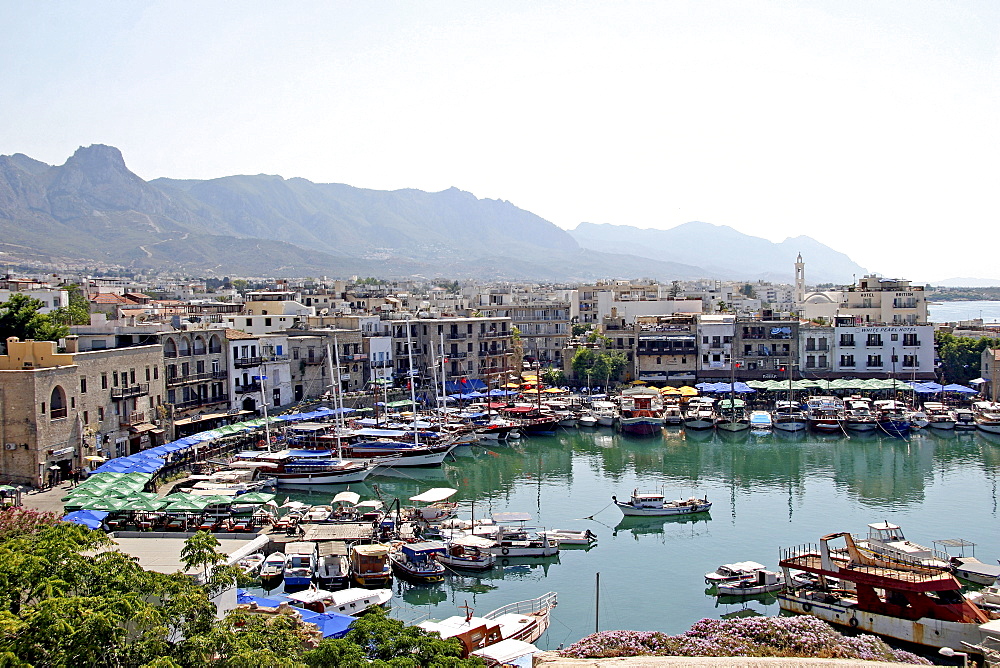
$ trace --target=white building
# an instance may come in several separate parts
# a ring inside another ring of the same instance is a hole
[[[697,332],[699,346],[699,377],[710,377],[714,374],[720,376],[729,374],[733,340],[735,333],[735,315],[713,315],[705,314],[698,319]]]
[[[935,375],[933,325],[918,325],[908,326],[898,325],[854,326],[852,317],[837,318],[834,328],[834,342],[833,371],[835,376],[867,378],[896,378],[902,380],[933,380]]]

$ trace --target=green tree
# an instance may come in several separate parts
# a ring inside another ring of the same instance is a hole
[[[968,381],[981,375],[981,353],[988,348],[995,348],[1000,347],[1000,339],[992,338],[978,338],[958,336],[947,332],[935,332],[935,341],[938,357],[940,358],[945,381],[951,383],[967,384]]]
[[[565,382],[565,375],[563,370],[552,367],[547,367],[542,373],[542,381],[548,386],[562,386]]]
[[[28,339],[57,341],[68,334],[69,330],[67,326],[54,322],[50,316],[39,312],[44,304],[39,300],[20,293],[14,293],[9,300],[0,305],[0,341],[5,341],[8,337],[15,336],[22,340]]]
[[[220,544],[218,540],[211,532],[201,530],[197,532],[184,541],[184,545],[180,553],[181,561],[187,570],[203,566],[203,576],[207,579],[209,568],[225,560],[226,555],[218,551]]]
[[[576,338],[581,336],[585,334],[590,331],[591,327],[589,324],[575,323],[572,326],[572,337]]]
[[[459,668],[485,665],[476,657],[461,659],[463,646],[457,638],[441,639],[438,634],[427,632],[415,626],[408,626],[399,620],[388,617],[383,610],[377,608],[368,611],[353,623],[344,639],[324,640],[317,649],[305,654],[302,659],[310,666],[324,666],[333,665],[348,667],[371,665],[366,661],[372,661],[381,666],[424,666]]]
[[[84,296],[82,291],[78,285],[74,284],[67,287],[69,298],[69,304],[64,307],[60,307],[54,310],[50,316],[53,321],[65,325],[88,325],[90,322],[90,303]]]

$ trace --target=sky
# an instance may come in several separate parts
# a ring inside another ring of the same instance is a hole
[[[776,241],[805,234],[846,254],[872,272],[926,282],[955,277],[1000,278],[995,238],[1000,190],[1000,4],[994,0],[685,1],[321,2],[139,2],[24,2],[0,0],[0,154],[23,153],[50,164],[62,164],[79,146],[100,143],[120,148],[130,169],[143,178],[206,178],[263,173],[377,189],[466,190],[481,198],[504,199],[569,230],[584,221],[667,229],[696,219]]]

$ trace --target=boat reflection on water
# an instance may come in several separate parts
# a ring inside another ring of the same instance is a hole
[[[716,607],[741,604],[745,607],[748,602],[757,602],[767,606],[777,603],[777,597],[780,592],[772,592],[750,595],[719,595],[715,586],[710,586],[704,590],[705,595],[716,599]]]
[[[547,577],[550,566],[560,564],[559,554],[547,557],[498,558],[496,567],[486,573],[484,577],[490,580],[507,579],[522,579],[526,576],[539,577]]]
[[[395,596],[399,597],[408,604],[416,606],[423,605],[431,605],[443,602],[447,599],[448,593],[446,589],[440,586],[440,583],[410,583],[396,577],[394,591]]]
[[[643,517],[637,516],[624,516],[613,529],[612,537],[617,536],[619,532],[630,532],[637,541],[640,535],[655,534],[664,534],[668,525],[705,523],[711,520],[711,516],[709,512],[691,514]]]

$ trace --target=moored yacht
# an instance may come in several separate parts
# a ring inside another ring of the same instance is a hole
[[[714,400],[704,397],[695,397],[688,401],[683,420],[683,425],[685,429],[696,430],[706,430],[711,429],[715,426]]]
[[[988,433],[1000,434],[1000,403],[984,401],[974,402],[972,408],[976,425],[978,429]]]
[[[808,417],[805,411],[801,407],[798,402],[787,400],[776,401],[776,407],[772,417],[773,425],[774,429],[785,432],[797,432],[804,431],[808,425]]]
[[[924,402],[923,407],[928,423],[927,426],[932,429],[951,430],[955,429],[956,421],[954,414],[942,403],[937,402]]]
[[[823,433],[833,433],[842,432],[844,416],[844,405],[842,400],[834,396],[812,396],[807,399],[806,407],[810,428],[815,431]]]
[[[845,410],[844,425],[845,429],[856,432],[872,432],[878,429],[878,423],[875,416],[871,410],[871,402],[867,399],[857,397],[853,397],[845,401]]]
[[[639,435],[651,435],[660,431],[664,425],[662,396],[657,388],[641,387],[633,387],[623,391],[621,395],[621,412],[619,418],[619,426],[622,432]]]
[[[737,398],[729,398],[727,399],[721,399],[717,402],[715,410],[716,414],[715,425],[718,430],[730,432],[736,432],[743,431],[750,428],[750,422],[747,414],[745,401]]]

